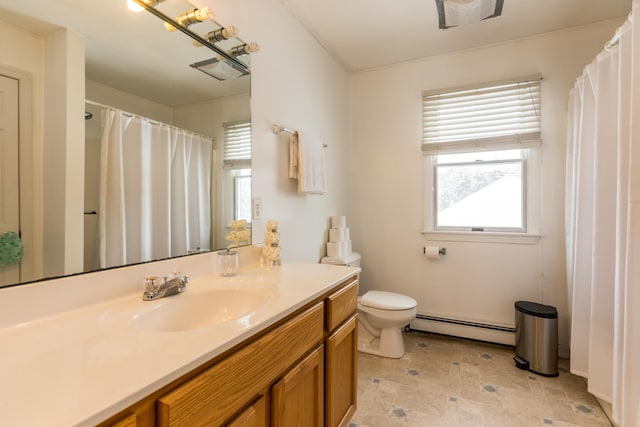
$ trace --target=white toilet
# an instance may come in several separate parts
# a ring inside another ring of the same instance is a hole
[[[358,298],[358,351],[390,358],[401,358],[404,354],[404,347],[401,329],[416,319],[417,303],[413,298],[396,293],[380,291],[369,291]],[[355,252],[346,257],[324,257],[321,263],[359,267],[361,256]]]
[[[359,328],[358,333],[358,350],[362,352],[390,358],[401,358],[404,354],[404,347],[401,330],[405,326],[415,320],[417,303],[413,298],[396,293],[380,291],[369,291],[358,299]]]

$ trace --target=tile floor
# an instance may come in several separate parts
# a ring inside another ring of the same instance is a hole
[[[559,360],[560,377],[548,378],[515,368],[513,360],[513,348],[413,331],[404,335],[406,354],[400,359],[387,359],[360,353],[358,361],[358,407],[349,427],[442,426],[512,427],[545,426],[570,427],[612,426],[592,395],[587,393],[585,380],[568,372],[568,360]]]

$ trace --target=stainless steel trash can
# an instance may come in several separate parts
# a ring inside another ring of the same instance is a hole
[[[557,312],[556,307],[525,301],[516,301],[515,306],[515,328],[516,340],[514,360],[518,368],[529,370],[540,375],[553,377],[558,376],[557,361],[557,347],[558,335]]]

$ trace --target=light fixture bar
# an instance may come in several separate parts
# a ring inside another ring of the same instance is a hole
[[[243,63],[233,56],[232,55],[217,47],[204,38],[182,26],[177,22],[154,7],[148,4],[143,0],[132,0],[136,3],[157,17],[161,19],[186,35],[190,37],[202,45],[208,48],[224,58],[224,59],[245,70],[249,73],[247,65]]]

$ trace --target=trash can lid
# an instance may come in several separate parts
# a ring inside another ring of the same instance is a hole
[[[515,309],[523,313],[534,316],[544,318],[557,318],[557,311],[555,307],[527,301],[516,301],[515,304]]]

